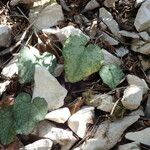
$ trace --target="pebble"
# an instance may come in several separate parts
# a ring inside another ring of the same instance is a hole
[[[118,148],[118,150],[141,150],[140,146],[139,148],[139,143],[133,142],[125,144],[124,145],[120,145]]]
[[[143,89],[138,86],[134,85],[131,85],[125,89],[122,100],[121,101],[124,107],[130,110],[133,110],[138,108],[139,107],[142,100],[143,93]]]
[[[64,98],[65,98],[67,94],[67,90],[63,87],[60,84],[55,77],[50,74],[48,70],[45,68],[41,66],[36,66],[35,70],[34,79],[35,83],[34,84],[33,94],[32,99],[36,98],[34,97],[39,97],[43,98],[47,101],[48,105],[49,112],[50,111],[54,110],[58,108],[59,108],[64,105]]]
[[[135,38],[139,39],[140,38],[138,34],[138,33],[126,31],[124,30],[122,30],[118,32],[122,35],[122,36],[131,38]]]
[[[70,111],[67,107],[63,107],[65,108],[61,108],[50,112],[45,116],[45,119],[47,119],[51,121],[53,121],[59,123],[65,123],[71,115]]]
[[[93,124],[94,114],[94,107],[86,106],[82,108],[74,114],[69,118],[68,123],[69,128],[81,138],[83,138],[85,136],[87,129],[87,125],[89,124]]]

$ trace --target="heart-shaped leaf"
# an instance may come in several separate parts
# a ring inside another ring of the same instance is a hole
[[[81,35],[71,35],[66,41],[64,45],[63,50],[64,63],[66,78],[67,78],[69,82],[76,82],[81,80],[98,71],[102,65],[103,61],[103,55],[101,50],[98,46],[90,44],[86,47],[88,40],[85,36]]]
[[[102,67],[99,73],[101,78],[102,78],[103,82],[109,86],[109,87],[113,89],[120,83],[124,76],[124,74],[119,66],[114,64],[108,64],[110,65],[106,65]]]
[[[16,100],[13,108],[14,118],[16,122],[16,132],[19,134],[27,134],[31,133],[31,132],[35,126],[37,122],[41,121],[45,116],[48,110],[48,106],[46,101],[42,98],[36,97],[38,98],[34,98],[31,102],[31,96],[29,94],[25,93],[20,93],[16,98]]]
[[[14,121],[12,110],[12,106],[7,106],[9,107],[4,107],[0,109],[0,122],[1,120],[0,125],[0,142],[5,145],[10,143],[15,139],[16,133]]]
[[[18,59],[18,67],[19,73],[18,71],[19,77],[20,84],[21,83],[28,83],[33,81],[34,77],[35,65],[38,65],[43,66],[51,73],[53,73],[54,69],[55,68],[57,63],[56,64],[56,59],[54,55],[50,53],[46,52],[41,55],[40,54],[38,50],[36,48],[32,47],[23,47],[20,51]]]

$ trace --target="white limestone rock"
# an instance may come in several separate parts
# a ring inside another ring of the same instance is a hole
[[[134,132],[129,132],[125,135],[126,139],[127,139],[140,143],[145,144],[150,146],[150,127],[146,128],[140,131]]]
[[[76,141],[77,139],[73,136],[73,132],[67,129],[64,129],[56,127],[54,124],[48,121],[41,121],[38,125],[37,127],[32,134],[42,138],[46,138],[51,139],[54,143],[54,144],[58,143],[63,146],[66,146],[67,145],[71,147]]]
[[[31,9],[29,15],[29,19],[30,23],[33,23],[34,21],[34,27],[37,31],[37,29],[41,30],[45,28],[50,28],[50,27],[58,25],[59,21],[60,21],[64,20],[64,16],[62,11],[62,7],[58,4],[54,3],[54,4],[49,5],[43,9],[42,7],[38,7]]]
[[[122,35],[122,36],[131,38],[135,38],[139,39],[140,38],[138,34],[138,33],[126,31],[124,30],[122,30],[118,32]]]
[[[147,93],[148,89],[149,89],[147,84],[144,79],[139,78],[139,77],[134,75],[128,74],[126,78],[127,78],[127,81],[129,85],[135,85],[141,87],[143,90],[144,94]]]
[[[108,120],[105,121],[101,123],[96,132],[93,138],[89,139],[81,146],[79,147],[82,147],[82,150],[97,150],[95,149],[109,150],[116,145],[116,144],[120,139],[123,133],[128,127],[134,123],[139,119],[139,115],[134,115],[130,114],[130,115],[125,117],[122,119],[116,120],[115,122],[111,122]]]
[[[131,85],[125,89],[122,100],[121,101],[124,107],[130,110],[133,110],[138,108],[139,107],[142,100],[143,93],[143,89],[138,86],[134,85]]]
[[[68,121],[68,125],[73,132],[77,134],[80,138],[83,138],[84,137],[87,130],[87,124],[93,124],[94,114],[94,107],[93,107],[86,106],[82,108],[70,117]]]
[[[64,105],[64,98],[65,98],[67,94],[67,90],[63,87],[60,84],[55,77],[50,74],[45,68],[40,66],[36,66],[35,70],[34,79],[35,82],[34,87],[32,99],[36,98],[34,97],[39,97],[43,98],[47,101],[48,105],[49,112],[50,111],[54,110],[58,108],[59,108]]]
[[[123,145],[120,145],[118,148],[118,150],[141,150],[140,146],[139,148],[139,143],[133,142],[132,143],[128,143]]]
[[[19,149],[20,150],[41,150],[39,149],[44,150],[51,150],[53,143],[50,139],[42,139],[37,141],[36,141],[31,144],[29,144],[24,147]]]
[[[45,116],[45,119],[47,119],[51,121],[53,121],[59,123],[65,123],[71,115],[70,111],[67,107],[63,107],[65,108],[61,108],[50,112]]]
[[[104,63],[107,64],[116,64],[121,65],[121,63],[122,63],[120,59],[115,56],[107,51],[108,50],[103,49],[102,50],[104,57]]]
[[[7,25],[0,25],[0,47],[9,47],[12,41],[11,30]]]
[[[87,3],[89,4],[87,4],[82,12],[83,13],[87,12],[88,11],[92,10],[100,6],[100,5],[96,0],[92,0]]]
[[[102,20],[107,26],[114,35],[119,38],[122,39],[122,38],[119,32],[119,27],[118,23],[114,20],[110,12],[109,12],[103,7],[99,9],[99,16],[101,20],[102,18]]]
[[[133,51],[147,55],[150,55],[150,42],[136,39],[133,39],[131,44],[131,48]]]
[[[75,26],[70,25],[70,26],[65,27],[61,29],[43,29],[42,31],[47,34],[55,34],[59,39],[59,41],[63,44],[66,40],[71,34],[80,35],[84,35],[89,41],[90,38],[86,35],[79,29],[74,27]]]
[[[0,84],[0,97],[3,93],[3,91],[4,93],[8,84],[9,86],[10,81],[6,81],[1,83]]]
[[[147,1],[143,2],[139,9],[135,19],[134,26],[136,27],[137,31],[140,31],[138,32],[146,30],[149,28],[150,28],[150,0],[145,0]]]
[[[18,58],[16,57],[14,57],[3,69],[1,73],[3,75],[10,78],[15,74],[18,74],[18,65],[17,67]]]

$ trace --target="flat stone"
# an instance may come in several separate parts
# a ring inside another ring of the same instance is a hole
[[[124,107],[130,110],[133,110],[138,108],[139,107],[142,100],[143,93],[143,89],[138,86],[134,85],[131,85],[125,89],[122,100],[121,101]]]
[[[88,123],[93,124],[94,114],[94,107],[93,107],[86,106],[82,108],[70,117],[68,121],[68,125],[70,129],[74,132],[81,138],[83,138],[85,136],[87,129],[87,125],[90,124]]]
[[[34,79],[35,82],[34,87],[32,99],[36,98],[34,97],[39,97],[43,98],[47,101],[48,105],[49,112],[50,111],[54,110],[58,108],[59,108],[64,105],[64,98],[65,98],[67,94],[67,90],[63,87],[60,84],[55,77],[50,74],[46,68],[40,66],[36,66],[35,70]]]
[[[127,116],[122,119],[119,119],[114,122],[109,122],[111,121],[107,120],[101,123],[96,132],[93,138],[86,140],[86,141],[83,145],[79,146],[83,149],[81,150],[93,150],[100,149],[109,150],[116,145],[116,144],[120,139],[122,135],[125,130],[139,119],[139,115],[134,115],[130,114],[132,115]]]
[[[140,37],[144,40],[147,41],[149,41],[150,43],[150,34],[149,36],[148,32],[144,32],[146,31],[142,32],[139,32]]]
[[[118,32],[122,35],[122,36],[131,38],[135,38],[139,39],[140,38],[138,34],[138,33],[126,31],[124,30],[122,30]]]
[[[143,2],[139,9],[135,19],[134,26],[136,27],[137,31],[140,31],[138,32],[146,30],[149,28],[150,28],[150,0],[145,0],[147,1]]]
[[[14,74],[18,74],[18,65],[17,67],[18,58],[16,57],[14,57],[3,69],[1,73],[3,75],[9,78],[11,78]]]
[[[118,150],[141,150],[140,146],[139,148],[139,143],[133,142],[132,143],[124,144],[125,145],[120,145],[118,148]]]
[[[137,76],[128,74],[126,77],[127,79],[128,84],[131,85],[135,85],[140,87],[144,89],[143,90],[144,94],[147,93],[148,89],[149,89],[147,84],[144,79],[142,79]]]
[[[107,51],[108,50],[103,49],[102,50],[104,57],[104,63],[107,64],[116,64],[121,65],[121,63],[122,63],[120,59],[115,56]]]
[[[54,124],[48,121],[41,121],[38,125],[37,127],[32,134],[42,138],[46,138],[51,139],[54,143],[54,144],[58,143],[63,146],[70,145],[70,147],[75,143],[77,139],[73,136],[73,132],[67,129],[64,129],[56,127]],[[69,144],[72,143],[72,145]]]
[[[9,47],[12,41],[11,30],[7,25],[0,25],[0,47]]]
[[[125,135],[126,139],[127,139],[140,143],[148,145],[150,145],[150,127],[146,128],[140,131],[134,132],[129,132]]]
[[[1,83],[0,84],[0,97],[3,93],[3,91],[4,93],[8,84],[9,86],[10,81],[6,81]]]
[[[92,0],[87,3],[89,4],[87,4],[82,12],[83,13],[87,12],[88,11],[92,10],[100,6],[100,5],[96,0]]]
[[[129,53],[129,51],[126,47],[120,46],[122,47],[116,48],[116,52],[115,53],[117,56],[122,58],[123,57]]]
[[[37,31],[37,29],[41,30],[45,28],[50,28],[50,27],[58,25],[59,21],[60,21],[64,20],[64,16],[62,11],[62,7],[58,4],[54,3],[54,4],[49,5],[43,9],[44,8],[38,7],[34,8],[30,10],[29,16],[29,20],[31,24],[34,22],[34,27]]]
[[[119,38],[122,39],[122,38],[119,32],[119,27],[118,23],[114,20],[110,12],[109,12],[103,7],[99,9],[99,16],[101,20],[102,18],[102,20],[107,26],[114,35]]]
[[[65,123],[71,115],[70,111],[66,106],[65,108],[61,108],[50,112],[45,116],[45,120],[46,119],[59,123]]]
[[[53,143],[50,139],[42,139],[37,141],[36,141],[31,144],[29,144],[24,147],[19,149],[20,150],[39,150],[37,149],[41,150],[39,149],[44,150],[51,150]]]
[[[144,40],[133,39],[131,44],[131,48],[133,51],[147,55],[150,55],[150,42],[142,41]]]

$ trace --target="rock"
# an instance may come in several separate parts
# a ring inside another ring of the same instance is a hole
[[[105,0],[104,3],[105,6],[109,8],[114,8],[115,6],[115,1],[117,0]]]
[[[37,29],[41,30],[45,28],[50,28],[50,27],[58,25],[58,22],[64,20],[64,16],[62,11],[62,7],[59,5],[55,3],[55,4],[48,5],[48,6],[43,9],[44,8],[38,7],[34,8],[30,10],[29,16],[29,20],[31,24],[34,22],[34,28]]]
[[[149,28],[150,28],[150,0],[145,0],[147,1],[143,2],[139,9],[134,22],[134,26],[136,27],[137,31],[140,31],[138,32],[146,30]]]
[[[145,110],[145,116],[149,118],[150,118],[150,95],[149,93],[148,97]]]
[[[99,16],[100,18],[107,26],[114,35],[115,36],[121,39],[122,39],[121,35],[119,33],[119,28],[118,24],[113,18],[110,12],[109,12],[103,7],[99,9]]]
[[[85,136],[87,129],[87,125],[90,124],[88,123],[93,124],[94,112],[94,107],[89,107],[88,106],[81,108],[81,109],[71,116],[68,121],[68,125],[70,129],[74,132],[81,138],[83,138]]]
[[[147,93],[148,89],[149,89],[147,84],[144,79],[142,79],[134,75],[132,75],[128,74],[127,77],[126,77],[129,85],[135,85],[140,87],[144,89],[143,90],[144,94]]]
[[[65,108],[61,108],[50,112],[45,116],[45,120],[46,119],[59,123],[65,123],[71,115],[70,111],[66,106]]]
[[[17,67],[18,58],[16,57],[14,57],[3,69],[1,73],[3,75],[9,78],[11,78],[14,74],[18,74],[18,65]]]
[[[34,143],[26,145],[25,147],[18,149],[21,150],[39,150],[37,149],[41,150],[39,149],[46,150],[51,150],[53,143],[50,139],[42,139],[40,140],[34,142]]]
[[[145,57],[143,56],[139,56],[139,59],[141,63],[141,65],[144,71],[145,71],[149,69],[150,69],[150,56]]]
[[[101,123],[96,132],[93,138],[86,140],[86,142],[81,146],[82,148],[82,150],[97,150],[95,149],[110,150],[113,146],[117,145],[116,144],[120,139],[123,133],[128,127],[134,123],[139,119],[139,115],[134,115],[130,114],[132,115],[127,116],[122,119],[120,119],[114,122],[109,122],[111,121],[107,120]]]
[[[122,100],[121,101],[124,107],[130,110],[133,110],[138,108],[139,107],[142,100],[143,93],[143,89],[138,86],[134,85],[131,85],[125,89]]]
[[[3,93],[3,91],[4,93],[8,84],[9,86],[10,81],[6,81],[1,83],[0,84],[0,97]]]
[[[121,46],[123,47],[116,48],[116,50],[115,54],[119,57],[123,57],[129,53],[129,50],[125,47]]]
[[[82,12],[83,13],[87,12],[88,11],[92,10],[100,6],[100,5],[96,0],[92,0],[87,3],[89,4],[87,4]]]
[[[9,47],[12,41],[11,30],[7,25],[0,25],[0,47]]]
[[[104,63],[107,64],[116,64],[121,65],[121,63],[122,63],[120,59],[110,53],[104,49],[102,49],[102,50],[104,57]]]
[[[104,32],[102,34],[102,38],[104,38],[104,42],[105,41],[109,42],[110,45],[118,45],[119,43],[120,42],[110,36]]]
[[[77,139],[73,136],[73,132],[67,129],[62,129],[57,127],[52,123],[48,121],[41,121],[38,125],[37,127],[32,134],[42,138],[46,138],[51,139],[54,143],[54,144],[58,143],[63,146],[69,145],[67,146],[69,147],[70,145],[70,147],[75,143]]]
[[[132,143],[124,144],[125,145],[120,145],[118,148],[118,150],[141,150],[140,146],[139,148],[139,143],[133,142]]]
[[[140,37],[144,40],[147,41],[149,41],[150,43],[150,37],[148,33],[149,32],[139,32]]]
[[[54,69],[54,73],[53,74],[55,77],[59,77],[63,71],[64,69],[64,65],[62,64],[57,64],[56,68]]]
[[[143,130],[135,132],[129,132],[125,135],[126,139],[127,139],[140,143],[145,144],[150,146],[150,127],[146,128]]]
[[[142,3],[146,0],[136,0],[135,3],[135,7],[139,7],[137,6],[141,5],[141,3]]]
[[[55,29],[43,29],[42,31],[47,34],[55,34],[59,39],[62,44],[66,41],[66,39],[72,34],[74,34],[81,35],[79,34],[83,35],[88,39],[90,39],[88,36],[83,33],[80,29],[76,28],[71,25],[66,27],[65,27],[61,29],[53,30]]]
[[[150,42],[146,42],[142,40],[133,39],[131,44],[131,48],[133,51],[147,55],[150,55]]]
[[[67,94],[67,90],[63,87],[60,84],[55,77],[50,74],[46,69],[46,68],[40,66],[36,66],[35,70],[34,79],[35,83],[33,93],[32,99],[36,98],[34,97],[39,97],[43,98],[47,101],[48,105],[49,112],[55,109],[59,108],[64,105],[64,98],[65,98]]]
[[[122,36],[131,38],[135,38],[139,39],[140,38],[138,34],[134,32],[124,31],[126,30],[122,30],[118,32],[122,35]]]

